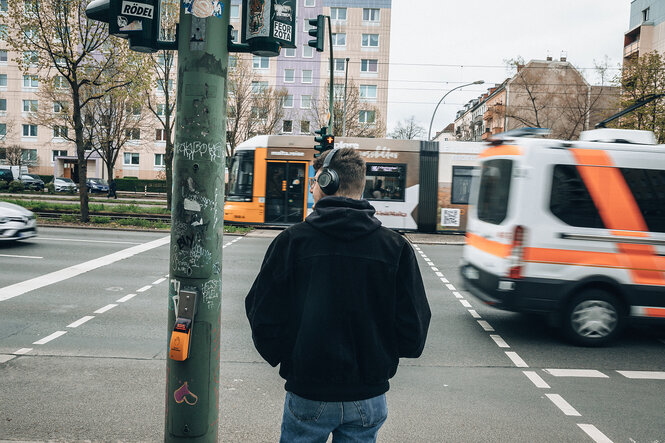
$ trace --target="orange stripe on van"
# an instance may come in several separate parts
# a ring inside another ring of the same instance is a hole
[[[650,237],[649,233],[647,232],[624,231],[611,231],[611,234],[617,236],[634,237],[638,237],[645,238]]]
[[[647,232],[648,228],[635,199],[621,172],[616,168],[607,152],[603,150],[597,150],[576,148],[571,150],[578,164],[578,169],[582,178],[585,183],[605,225],[613,235],[624,235],[623,231],[636,231]],[[665,272],[653,246],[618,243],[619,255],[625,268],[631,270],[631,277],[636,284],[665,285]]]
[[[483,158],[495,156],[516,155],[522,155],[522,150],[519,146],[509,145],[502,145],[494,147],[490,147],[485,150],[479,154],[479,158]]]
[[[613,253],[594,252],[543,248],[524,248],[524,261],[554,264],[560,264],[584,266],[619,268],[623,267],[617,254]]]
[[[511,245],[487,239],[469,232],[466,232],[466,242],[467,244],[492,255],[503,258],[508,257],[511,251]]]
[[[644,307],[644,315],[648,317],[665,318],[665,308],[648,307]]]

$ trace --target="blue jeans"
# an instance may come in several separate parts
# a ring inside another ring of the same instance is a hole
[[[375,442],[380,428],[387,418],[387,404],[385,394],[365,400],[344,402],[327,402],[308,400],[287,391],[285,401],[280,442],[285,443],[325,443],[332,432],[333,442],[352,443]]]

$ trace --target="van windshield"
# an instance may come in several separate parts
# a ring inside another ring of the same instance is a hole
[[[506,159],[497,159],[484,162],[481,169],[479,190],[477,208],[478,218],[482,221],[493,224],[500,224],[506,218],[510,191],[513,161]]]

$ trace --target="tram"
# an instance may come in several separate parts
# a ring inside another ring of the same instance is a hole
[[[466,213],[473,169],[477,163],[477,156],[487,145],[479,142],[432,142],[413,140],[337,137],[335,147],[348,147],[358,150],[367,163],[366,185],[363,196],[376,210],[376,216],[386,227],[401,231],[444,232],[464,232],[466,228]],[[313,199],[308,190],[308,179],[316,174],[312,165],[316,151],[312,136],[263,135],[254,137],[237,146],[231,162],[224,209],[225,223],[249,225],[289,225],[302,221],[312,211]]]

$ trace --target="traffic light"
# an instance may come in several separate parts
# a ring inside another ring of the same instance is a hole
[[[324,137],[324,151],[334,149],[334,142],[335,138],[333,134],[329,134]]]
[[[315,142],[320,144],[315,145],[313,148],[319,152],[314,154],[314,157],[319,157],[323,152],[327,150],[326,146],[327,130],[328,128],[324,126],[319,130],[314,133],[320,135],[314,137]],[[334,136],[333,139],[334,141]]]
[[[324,15],[318,15],[316,19],[309,19],[308,22],[313,28],[308,31],[309,35],[316,38],[308,41],[308,45],[315,48],[319,52],[323,52],[324,48],[324,38],[325,32]]]
[[[86,15],[89,19],[109,23],[109,34],[119,37],[129,39],[130,49],[139,52],[156,52],[158,48],[158,36],[160,12],[158,0],[125,1],[121,0],[94,0],[86,6]]]

